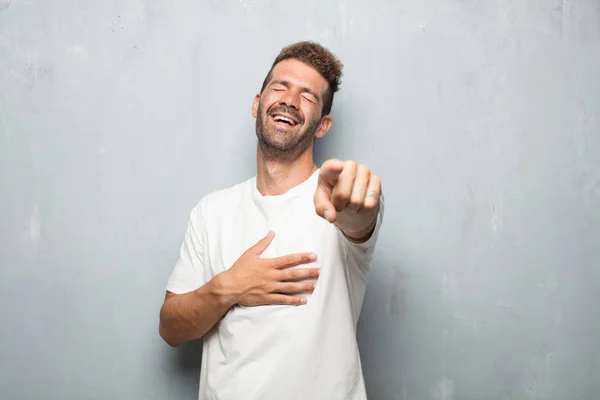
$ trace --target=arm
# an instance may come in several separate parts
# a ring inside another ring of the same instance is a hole
[[[316,255],[309,253],[298,253],[271,259],[260,258],[275,235],[271,232],[246,251],[229,269],[217,275],[196,289],[188,291],[186,289],[192,282],[198,286],[198,280],[196,272],[189,261],[195,258],[188,255],[199,253],[186,251],[194,242],[187,239],[182,248],[180,259],[170,279],[165,300],[160,312],[159,334],[170,346],[177,346],[185,342],[200,338],[213,328],[233,305],[253,306],[270,304],[289,305],[300,305],[306,303],[306,298],[297,294],[310,293],[314,290],[314,281],[319,275],[319,268],[310,268],[290,269],[291,267],[315,261]],[[168,291],[169,287],[182,293],[178,294]],[[196,265],[200,262],[197,258]]]
[[[205,260],[205,229],[206,201],[204,197],[191,211],[183,242],[179,252],[179,257],[167,283],[165,299],[160,311],[159,334],[168,344],[175,347],[187,341],[199,338],[209,331],[226,312],[229,308],[221,295],[223,290],[218,286],[219,279],[213,276]]]
[[[164,303],[160,312],[159,334],[169,345],[175,347],[185,342],[200,338],[216,325],[220,320],[234,304],[232,293],[223,282],[222,276],[218,275],[194,291],[178,295],[167,291]]]
[[[377,224],[377,217],[375,217],[371,223],[365,228],[356,232],[351,232],[347,233],[340,228],[341,231],[346,238],[350,241],[356,244],[361,244],[367,242],[371,238],[375,231]]]

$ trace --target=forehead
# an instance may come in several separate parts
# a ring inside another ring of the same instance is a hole
[[[296,59],[288,59],[280,62],[274,67],[272,72],[271,81],[286,81],[295,86],[304,87],[310,89],[314,92],[324,94],[328,87],[328,83],[327,82],[316,69]]]

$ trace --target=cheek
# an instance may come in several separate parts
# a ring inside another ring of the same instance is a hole
[[[315,124],[319,122],[321,117],[320,113],[318,111],[315,106],[306,106],[308,107],[303,107],[302,111],[304,115],[306,123]]]
[[[266,112],[274,105],[278,103],[280,99],[279,98],[279,97],[272,93],[268,93],[270,94],[265,94],[261,99],[261,106],[263,111]]]

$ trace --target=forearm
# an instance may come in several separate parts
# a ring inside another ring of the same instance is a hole
[[[381,209],[381,202],[378,202],[374,208],[367,213],[359,213],[352,210],[345,210],[340,213],[336,225],[346,238],[355,243],[363,243],[370,239],[375,230]]]
[[[356,243],[363,243],[367,241],[372,235],[374,231],[376,226],[377,220],[375,217],[372,222],[365,228],[361,230],[354,232],[349,232],[341,230],[344,235],[350,240]]]
[[[200,338],[216,325],[220,319],[224,316],[234,303],[228,289],[223,285],[221,276],[217,276],[196,290],[183,294],[170,296],[165,300],[160,313],[160,335],[170,346],[177,346],[188,341]]]

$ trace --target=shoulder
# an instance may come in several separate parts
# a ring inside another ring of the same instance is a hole
[[[213,191],[205,195],[200,199],[192,210],[192,218],[198,222],[208,216],[213,215],[211,216],[219,215],[226,210],[230,210],[238,205],[244,199],[246,194],[250,194],[250,190],[255,179],[255,177],[253,177],[244,181],[231,186]]]

